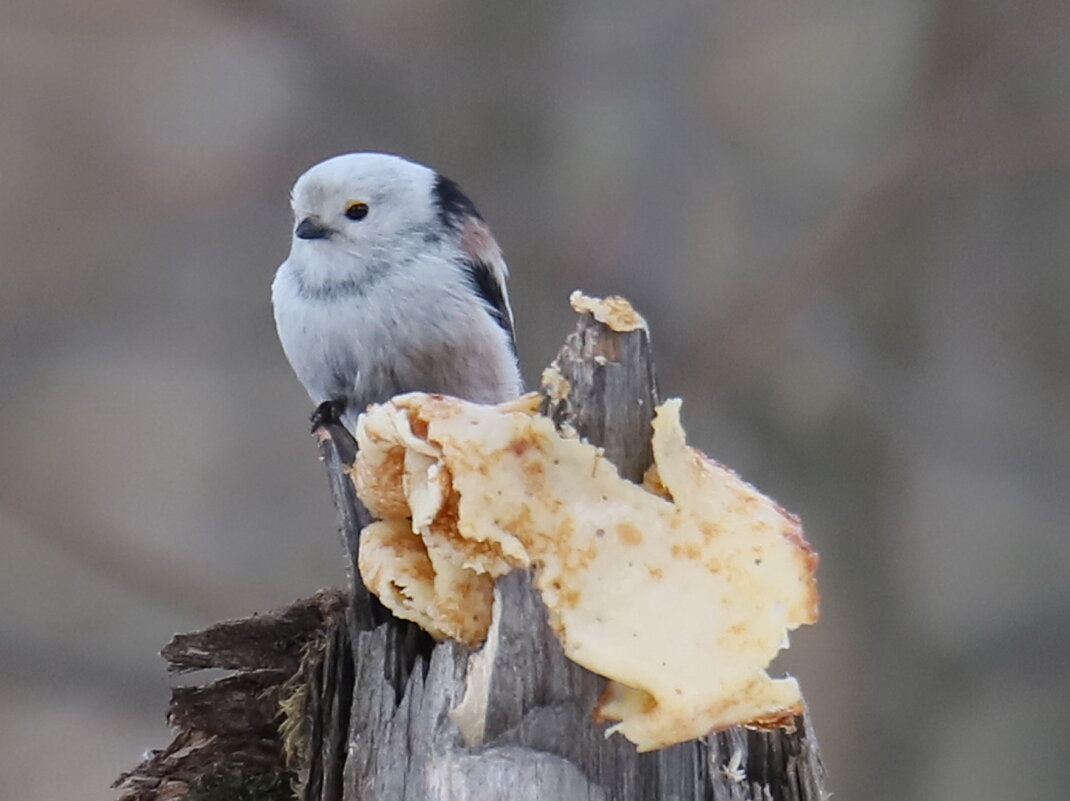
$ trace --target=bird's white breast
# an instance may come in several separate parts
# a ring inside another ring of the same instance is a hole
[[[376,272],[373,268],[356,274],[353,281],[336,283],[337,292],[326,292],[308,283],[305,259],[316,254],[315,249],[307,248],[292,253],[279,269],[271,289],[278,332],[287,358],[315,404],[343,396],[361,409],[369,402],[380,402],[400,392],[419,390],[457,395],[478,402],[497,402],[515,396],[520,390],[519,374],[508,337],[492,318],[450,254],[428,252]]]

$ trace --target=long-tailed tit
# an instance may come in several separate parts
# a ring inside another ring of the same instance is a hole
[[[367,405],[410,390],[441,393],[488,404],[516,397],[521,391],[511,312],[506,291],[507,269],[500,249],[482,217],[456,184],[429,168],[389,154],[356,153],[334,157],[311,168],[298,179],[291,193],[295,224],[289,257],[279,268],[271,288],[277,331],[287,358],[322,415],[338,414],[350,430]]]

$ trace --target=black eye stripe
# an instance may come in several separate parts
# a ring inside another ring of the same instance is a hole
[[[369,207],[367,203],[361,202],[355,202],[347,205],[345,212],[345,216],[351,220],[358,221],[366,217],[369,211]]]

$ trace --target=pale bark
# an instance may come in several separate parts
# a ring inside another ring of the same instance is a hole
[[[364,588],[354,566],[359,532],[368,519],[344,470],[356,456],[353,440],[341,426],[327,424],[316,429],[339,515],[351,581],[350,593],[321,596],[277,614],[253,618],[178,637],[164,652],[174,669],[223,667],[240,672],[208,687],[176,692],[170,717],[187,740],[214,736],[220,745],[244,738],[244,747],[214,748],[210,742],[184,758],[178,749],[157,755],[124,779],[125,799],[160,799],[168,778],[196,786],[198,772],[247,774],[265,783],[264,793],[249,798],[281,798],[273,778],[295,773],[300,797],[309,801],[475,801],[547,799],[586,801],[775,799],[779,801],[819,801],[824,798],[823,772],[808,718],[797,718],[795,731],[752,731],[739,728],[643,755],[621,736],[605,737],[605,725],[596,725],[592,711],[606,681],[568,660],[546,623],[545,610],[526,573],[518,571],[498,581],[497,617],[475,669],[471,651],[453,642],[435,644],[414,625],[392,618]],[[555,362],[569,389],[567,398],[545,399],[542,412],[601,447],[626,478],[638,481],[650,464],[650,423],[658,398],[647,331],[618,333],[584,315]],[[271,713],[282,702],[288,713],[287,737],[281,737]],[[464,734],[451,715],[467,696]],[[290,762],[276,757],[284,740],[290,744]]]

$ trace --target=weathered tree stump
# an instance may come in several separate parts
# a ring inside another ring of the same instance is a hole
[[[739,728],[642,755],[622,736],[605,737],[592,712],[606,680],[568,660],[546,623],[546,612],[526,573],[518,570],[498,581],[496,619],[485,645],[478,653],[452,642],[436,644],[413,624],[393,618],[364,587],[355,567],[359,532],[370,519],[355,494],[347,472],[355,457],[356,445],[343,426],[328,424],[315,430],[330,479],[348,559],[349,592],[320,595],[281,612],[223,624],[196,634],[178,636],[163,651],[173,669],[225,668],[237,672],[210,685],[175,690],[168,719],[181,730],[174,743],[117,781],[123,801],[181,798],[306,799],[310,801],[479,801],[539,799],[621,801],[625,799],[819,801],[825,798],[822,768],[808,718],[797,717],[794,730],[757,731]],[[625,477],[638,482],[651,463],[650,425],[658,398],[648,333],[643,329],[617,333],[584,313],[555,361],[562,383],[544,398],[542,412],[600,447]]]

